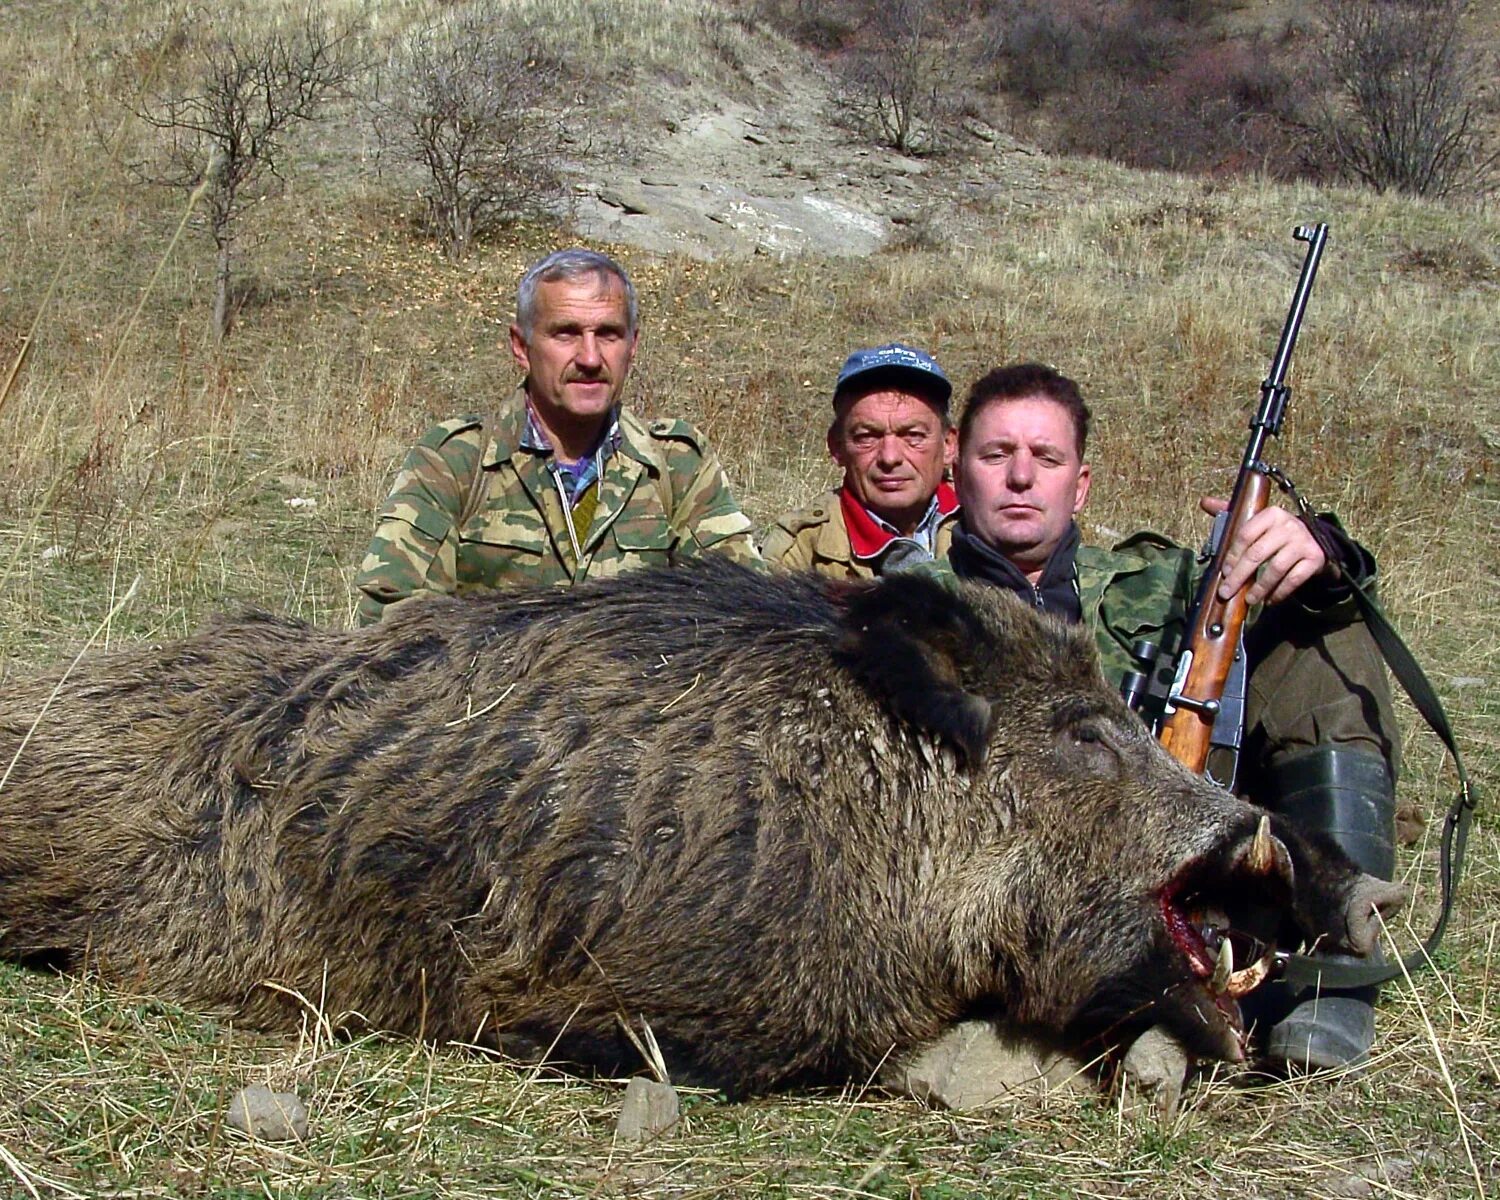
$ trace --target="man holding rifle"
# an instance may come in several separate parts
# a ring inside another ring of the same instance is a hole
[[[1363,582],[1374,577],[1374,561],[1330,519],[1318,518],[1322,543],[1297,516],[1271,505],[1253,516],[1231,543],[1218,592],[1225,600],[1244,587],[1249,602],[1266,606],[1245,631],[1248,684],[1239,789],[1257,802],[1332,837],[1366,872],[1388,879],[1394,870],[1394,777],[1397,752],[1396,727],[1382,658],[1322,548],[1334,549],[1342,572]],[[1094,629],[1107,675],[1117,682],[1138,665],[1130,650],[1142,638],[1164,647],[1180,641],[1201,573],[1195,554],[1153,534],[1140,533],[1109,550],[1082,544],[1075,518],[1087,502],[1092,476],[1085,452],[1090,414],[1076,383],[1047,366],[1022,364],[994,369],[972,387],[960,425],[955,478],[961,506],[949,559],[957,576],[1010,589],[1038,608]],[[1373,989],[1297,997],[1289,1012],[1273,1013],[1266,1058],[1296,1068],[1334,1068],[1363,1062],[1373,1041]],[[1226,502],[1205,497],[1204,510],[1216,515]]]

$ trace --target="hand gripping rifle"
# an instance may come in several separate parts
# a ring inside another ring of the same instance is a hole
[[[1191,770],[1231,787],[1243,729],[1246,668],[1242,634],[1247,611],[1243,588],[1226,602],[1217,596],[1227,549],[1242,524],[1268,505],[1271,481],[1292,495],[1315,537],[1320,537],[1311,508],[1282,471],[1266,464],[1262,457],[1267,439],[1279,435],[1291,393],[1284,379],[1327,236],[1327,224],[1296,227],[1293,237],[1308,244],[1300,276],[1268,377],[1262,382],[1260,406],[1250,423],[1250,435],[1228,509],[1217,517],[1203,556],[1207,563],[1170,686],[1163,694],[1144,671],[1127,673],[1121,690],[1134,709],[1155,698],[1162,706],[1157,736],[1168,753]],[[1439,860],[1442,897],[1434,929],[1419,948],[1394,965],[1337,962],[1300,955],[1279,955],[1283,975],[1293,986],[1352,987],[1388,982],[1429,964],[1447,926],[1476,800],[1446,715],[1429,680],[1369,592],[1357,580],[1344,576],[1353,598],[1395,678],[1450,753],[1460,786],[1444,821]],[[1207,771],[1212,750],[1230,751],[1228,778],[1218,778]],[[1141,642],[1133,652],[1145,668],[1153,665],[1158,647]]]

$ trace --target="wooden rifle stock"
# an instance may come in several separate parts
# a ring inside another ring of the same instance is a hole
[[[1228,678],[1241,645],[1241,634],[1247,613],[1244,586],[1228,601],[1220,600],[1217,593],[1227,553],[1242,525],[1269,504],[1269,470],[1262,458],[1266,440],[1279,434],[1290,394],[1285,378],[1327,235],[1327,224],[1298,227],[1293,236],[1309,245],[1269,374],[1261,386],[1261,402],[1250,424],[1250,435],[1223,526],[1214,544],[1188,627],[1157,737],[1167,752],[1193,772],[1204,774],[1211,748],[1211,738]]]
[[[1217,585],[1223,571],[1226,552],[1240,526],[1268,505],[1270,482],[1263,471],[1250,471],[1236,497],[1218,549],[1206,569],[1204,592],[1185,642],[1188,649],[1180,660],[1169,703],[1171,710],[1162,722],[1159,739],[1164,749],[1188,769],[1201,774],[1206,767],[1219,701],[1236,655],[1248,609],[1243,587],[1227,601],[1219,599]]]

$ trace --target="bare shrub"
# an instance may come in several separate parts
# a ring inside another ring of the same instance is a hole
[[[421,193],[432,229],[452,259],[465,256],[476,237],[525,216],[542,213],[563,191],[562,159],[569,111],[562,64],[540,44],[541,32],[512,17],[498,0],[485,0],[437,15],[405,37],[390,56],[370,105],[381,147],[422,173]]]
[[[1289,76],[1265,42],[1207,36],[1193,24],[1211,16],[1211,6],[1194,7],[1169,0],[1143,0],[1128,7],[1100,8],[1068,0],[1050,5],[1037,0],[1017,0],[995,10],[986,23],[981,61],[996,65],[1001,89],[1033,111],[1049,149],[1107,157],[1138,167],[1205,172],[1253,169],[1285,174],[1297,161],[1288,116],[1301,102]]]
[[[1468,0],[1330,0],[1324,10],[1327,35],[1320,62],[1332,94],[1316,122],[1321,148],[1341,174],[1379,189],[1439,197],[1474,188],[1483,191],[1491,181],[1500,151],[1486,144],[1478,101],[1483,72],[1479,62],[1463,43],[1461,26]]]
[[[1064,152],[1095,155],[1143,168],[1209,173],[1253,169],[1285,174],[1295,161],[1281,123],[1273,115],[1244,105],[1237,92],[1265,82],[1256,78],[1242,84],[1231,71],[1204,76],[1199,73],[1211,64],[1222,64],[1229,56],[1216,47],[1206,49],[1173,75],[1143,86],[1112,75],[1099,75],[1084,84],[1072,106],[1058,123],[1058,141]]]
[[[940,139],[940,128],[947,105],[941,82],[946,78],[942,15],[926,0],[892,0],[870,10],[861,31],[860,44],[837,63],[833,101],[836,114],[848,127],[903,154],[935,149]]]
[[[1169,72],[1187,40],[1185,28],[1173,17],[1148,4],[1102,9],[1079,3],[1048,3],[1044,0],[1017,0],[994,10],[984,27],[985,48],[980,57],[1000,66],[1000,87],[1033,109],[1054,98],[1064,114],[1077,107],[1077,94],[1088,81],[1121,80],[1145,84]]]
[[[1176,22],[1163,17],[1147,5],[1129,8],[1101,24],[1095,34],[1092,58],[1099,69],[1122,79],[1135,82],[1148,82],[1170,72],[1188,42],[1185,32]]]
[[[840,51],[856,32],[860,20],[850,11],[852,5],[831,3],[826,0],[749,0],[746,14],[752,24],[763,24],[775,29],[795,41],[823,53]]]
[[[1074,88],[1080,73],[1088,67],[1089,39],[1075,16],[1052,5],[1024,2],[1013,7],[999,10],[985,28],[989,48],[984,57],[1000,64],[1004,88],[1030,108],[1037,108],[1053,94]]]
[[[235,252],[246,211],[281,181],[289,134],[316,117],[324,100],[345,86],[359,69],[352,24],[337,25],[311,5],[307,9],[278,8],[268,18],[252,19],[244,8],[221,9],[181,31],[173,60],[130,103],[136,116],[161,136],[157,156],[148,163],[136,164],[137,173],[157,183],[194,191],[202,187],[208,227],[216,247],[212,326],[216,338],[222,339],[230,329],[230,294]]]
[[[1204,25],[1214,20],[1225,11],[1240,6],[1232,0],[1182,0],[1156,0],[1156,8],[1173,19],[1189,25]]]

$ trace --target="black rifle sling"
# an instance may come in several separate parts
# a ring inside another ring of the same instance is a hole
[[[1387,983],[1430,964],[1447,926],[1459,880],[1476,801],[1445,710],[1427,676],[1372,596],[1357,582],[1345,575],[1354,599],[1392,674],[1452,757],[1459,787],[1445,818],[1440,847],[1439,871],[1442,891],[1440,908],[1433,930],[1420,947],[1395,965],[1383,964],[1358,965],[1346,960],[1330,960],[1294,954],[1286,962],[1283,978],[1297,987],[1348,988]],[[1325,543],[1305,501],[1283,476],[1277,482],[1295,498],[1306,522],[1321,543]],[[1338,561],[1331,552],[1329,561]]]

